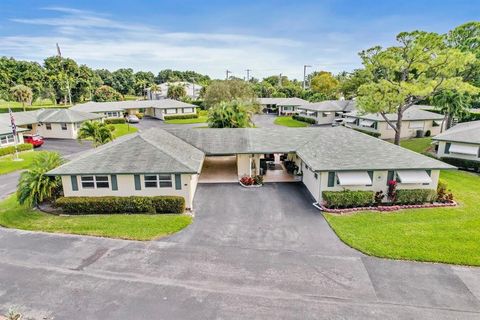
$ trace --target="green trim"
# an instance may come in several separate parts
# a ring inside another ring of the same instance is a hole
[[[78,191],[78,183],[77,176],[75,175],[70,175],[71,179],[72,191]]]
[[[328,171],[328,182],[327,187],[334,187],[335,185],[335,175],[336,175],[334,171],[330,171],[329,173]]]
[[[140,175],[134,175],[135,189],[136,190],[141,190],[141,184]]]
[[[182,188],[181,175],[179,174],[175,174],[175,189],[177,190],[181,190]]]
[[[111,175],[111,179],[112,189],[113,191],[117,191],[118,190],[117,175]]]

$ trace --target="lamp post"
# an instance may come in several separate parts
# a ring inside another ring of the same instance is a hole
[[[312,67],[311,65],[304,65],[303,68],[303,90],[307,89],[306,88],[306,69]]]

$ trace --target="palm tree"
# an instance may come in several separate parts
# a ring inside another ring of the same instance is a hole
[[[209,127],[214,128],[242,128],[253,127],[252,118],[254,111],[253,106],[249,104],[245,104],[239,101],[233,101],[231,102],[223,102],[209,109],[208,117],[208,121]]]
[[[444,90],[439,93],[433,97],[433,103],[437,109],[445,115],[443,122],[446,124],[444,128],[449,129],[452,125],[453,120],[455,117],[459,118],[468,113],[469,106],[468,103],[468,99],[466,96],[455,91],[450,91]]]
[[[22,173],[19,182],[17,189],[17,199],[20,204],[24,204],[31,207],[36,206],[46,200],[50,199],[55,196],[61,184],[60,178],[45,175],[47,172],[61,165],[64,161],[58,153],[54,152],[39,152],[35,157],[29,170]]]
[[[85,121],[82,125],[79,130],[78,138],[79,140],[84,139],[91,139],[95,147],[102,145],[113,140],[113,135],[111,131],[106,124],[96,121]]]
[[[172,83],[168,86],[167,97],[167,98],[176,100],[180,100],[186,96],[187,94],[185,86],[186,85],[182,83],[178,83],[176,84]]]
[[[26,103],[31,104],[33,96],[32,90],[30,87],[23,85],[16,85],[10,89],[10,91],[12,95],[17,102],[21,102],[23,107],[23,110],[26,111],[25,104]]]

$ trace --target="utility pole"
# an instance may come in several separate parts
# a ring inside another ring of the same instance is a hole
[[[311,67],[311,65],[304,65],[303,72],[303,90],[307,89],[306,88],[306,69]]]
[[[229,78],[229,74],[233,73],[227,69],[226,72],[226,80],[230,79]]]
[[[250,69],[246,69],[247,74],[246,81],[248,82],[250,78],[250,71],[253,71]]]
[[[66,73],[63,62],[62,60],[62,66],[64,70],[66,79],[66,88],[68,93],[69,103],[71,107],[72,105],[72,98],[70,86],[67,73]],[[57,52],[58,58],[59,56],[61,60],[62,58],[62,56],[60,48],[58,43],[56,43]],[[67,103],[65,100],[65,104]],[[66,98],[65,99],[66,101]]]
[[[279,74],[279,79],[278,86],[281,87],[282,87],[282,73]]]

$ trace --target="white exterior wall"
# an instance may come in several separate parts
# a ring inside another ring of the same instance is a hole
[[[2,139],[0,139],[0,148],[4,147],[11,146],[15,145],[15,137],[14,139],[8,142],[2,143]],[[23,132],[17,132],[16,142],[19,144],[20,144],[24,143],[23,134]],[[0,137],[13,136],[13,133],[8,133],[6,134],[0,134]]]
[[[263,156],[260,154],[254,154],[253,156],[250,154],[237,154],[237,168],[238,176],[241,177],[247,175],[247,176],[252,175],[258,175],[260,170],[260,158]],[[255,170],[250,170],[250,166],[252,162],[256,162],[255,163]],[[253,158],[251,163],[250,158]]]
[[[156,108],[152,107],[153,110],[148,112],[148,115],[154,117],[158,119],[164,120],[166,115],[167,116],[171,116],[187,114],[196,114],[197,112],[196,107],[188,107],[182,108],[184,107],[180,107],[174,108],[176,107],[169,108],[163,109],[165,108]],[[168,113],[167,114],[166,109],[176,109],[176,113]],[[188,112],[188,109],[193,109],[193,112]]]
[[[402,139],[407,138],[412,138],[416,136],[417,130],[423,130],[425,134],[427,130],[431,130],[431,136],[435,136],[441,132],[441,126],[433,126],[434,120],[424,120],[422,128],[410,128],[411,121],[402,121],[401,136]],[[383,121],[377,123],[377,130],[381,135],[381,139],[395,139],[395,131],[389,126],[387,122]],[[441,120],[437,121],[441,124]]]
[[[332,124],[335,118],[336,118],[335,113],[336,112],[326,112],[328,113],[322,112],[317,112],[317,116],[316,118],[317,124]]]
[[[289,115],[297,113],[297,107],[295,106],[280,106],[278,107],[279,113],[279,115]]]
[[[51,130],[47,130],[45,123],[41,125],[34,125],[33,131],[45,138],[49,138],[72,139],[76,139],[78,134],[78,130],[81,124],[67,123],[67,130],[62,130],[61,123],[51,123]]]
[[[323,172],[319,173],[321,176],[320,183],[321,181],[320,190],[323,191],[342,191],[347,189],[350,190],[376,191],[382,191],[386,194],[388,191],[387,179],[388,177],[388,171],[384,170],[380,171],[374,171],[373,173],[372,186],[342,186],[338,185],[336,181],[334,187],[328,187],[328,172]],[[432,183],[424,185],[425,184],[407,184],[397,183],[397,190],[406,189],[429,189],[436,190],[439,178],[440,172],[439,170],[432,170],[431,175]],[[320,191],[319,199],[322,200],[322,195]]]
[[[477,155],[467,155],[465,154],[451,153],[446,154],[445,151],[446,144],[450,141],[439,141],[438,146],[437,155],[439,158],[444,157],[448,157],[462,159],[469,160],[480,161],[480,158],[478,157],[478,153]],[[480,148],[480,144],[469,144],[454,142],[449,142],[456,145],[476,146]]]
[[[321,194],[320,190],[321,186],[320,181],[321,176],[318,172],[315,177],[315,172],[311,171],[310,168],[308,170],[306,164],[304,164],[302,160],[301,166],[299,166],[303,172],[302,181],[309,191],[314,199],[318,202],[321,200]]]
[[[64,194],[65,197],[91,197],[114,196],[124,197],[133,196],[181,196],[185,198],[187,208],[193,208],[193,199],[198,179],[198,174],[181,174],[181,190],[176,190],[175,185],[175,178],[172,173],[172,188],[145,188],[144,180],[144,176],[140,174],[141,186],[141,190],[135,190],[135,186],[134,175],[130,174],[124,174],[126,175],[117,174],[117,180],[118,190],[112,190],[111,179],[109,175],[110,188],[90,189],[83,189],[81,183],[81,175],[77,175],[78,191],[72,191],[71,176],[62,176],[62,182]]]

